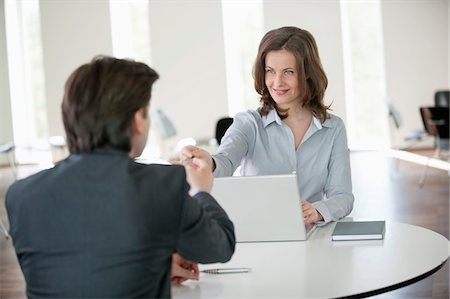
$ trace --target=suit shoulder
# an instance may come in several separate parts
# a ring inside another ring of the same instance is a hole
[[[22,179],[20,179],[12,184],[9,189],[19,189],[29,187],[30,185],[39,184],[54,171],[54,168],[48,168],[50,169],[45,169],[38,172]]]
[[[164,173],[175,175],[185,175],[185,170],[183,166],[181,165],[175,165],[155,164],[147,164],[149,165],[145,165],[146,170],[149,171],[155,172]]]
[[[7,203],[11,197],[19,197],[24,192],[28,192],[33,189],[37,186],[42,186],[42,182],[44,182],[46,177],[53,171],[53,167],[49,169],[43,170],[15,182],[8,188],[5,199]]]
[[[175,165],[153,164],[147,164],[145,165],[141,164],[135,166],[135,171],[133,171],[134,175],[138,177],[143,180],[148,180],[146,179],[150,177],[160,182],[168,182],[170,181],[172,185],[177,182],[186,182],[186,175],[184,167],[180,165]]]

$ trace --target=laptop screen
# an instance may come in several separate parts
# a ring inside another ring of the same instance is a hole
[[[213,188],[211,193],[219,203],[223,207],[234,224],[237,242],[291,241],[295,241],[306,240],[308,233],[304,223],[301,209],[300,198],[295,174],[288,175],[250,176],[221,177],[215,178]]]

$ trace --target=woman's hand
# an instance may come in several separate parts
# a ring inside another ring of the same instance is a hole
[[[302,200],[301,203],[304,219],[305,224],[313,224],[319,221],[323,220],[323,218],[321,214],[317,211],[311,203],[305,200]]]

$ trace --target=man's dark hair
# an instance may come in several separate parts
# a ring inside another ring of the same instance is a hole
[[[133,133],[132,121],[135,113],[140,109],[148,107],[151,96],[152,85],[159,77],[157,73],[146,64],[130,60],[96,55],[90,63],[80,66],[71,74],[66,83],[62,106],[62,114],[69,151],[73,153],[90,152],[95,149],[109,145],[128,152],[131,150],[131,137]]]

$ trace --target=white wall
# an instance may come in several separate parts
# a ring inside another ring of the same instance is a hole
[[[0,144],[11,141],[13,141],[12,123],[11,114],[10,97],[9,88],[8,69],[7,56],[5,22],[5,16],[4,11],[5,9],[3,1],[0,1],[0,67],[0,134]],[[0,165],[6,163],[7,159],[2,154],[0,157]]]
[[[385,52],[387,91],[403,117],[404,123],[401,134],[423,127],[419,111],[419,106],[434,106],[434,92],[439,89],[449,89],[449,27],[448,23],[449,9],[449,0],[431,0],[429,1],[381,1],[382,6],[383,28]]]
[[[47,111],[50,135],[65,135],[62,123],[60,107],[63,95],[64,83],[72,71],[81,64],[88,62],[96,55],[101,54],[112,55],[112,45],[109,6],[108,1],[85,1],[68,0],[64,1],[40,1],[41,25],[42,42],[43,46],[46,99],[48,107]]]
[[[206,138],[212,136],[216,120],[227,113],[227,95],[221,7],[220,1],[150,1],[150,17],[152,65],[161,74],[161,79],[156,83],[152,101],[154,107],[164,109],[175,122],[180,137]],[[423,126],[417,108],[422,105],[433,105],[433,92],[440,88],[449,88],[450,83],[449,38],[450,26],[448,20],[450,9],[448,0],[411,1],[381,1],[384,33],[387,85],[388,92],[403,115],[405,123],[404,132]],[[67,1],[40,1],[44,61],[50,135],[59,135],[64,133],[60,115],[60,106],[64,83],[68,76],[77,66],[88,61],[96,54],[112,54],[112,47],[108,1]],[[263,1],[265,31],[285,25],[292,25],[307,29],[315,36],[324,67],[329,79],[326,101],[331,102],[334,113],[346,120],[343,56],[339,1]],[[11,118],[9,98],[4,27],[4,2],[0,0],[0,98],[0,142],[12,139]]]
[[[217,120],[228,112],[224,46],[222,20],[221,1],[150,1],[150,20],[152,65],[160,75],[160,80],[156,83],[152,97],[152,106],[163,109],[173,121],[178,131],[178,138],[191,137],[198,138],[211,138],[214,134]]]
[[[345,95],[343,51],[339,1],[281,1],[264,1],[264,26],[266,31],[284,26],[296,26],[309,31],[314,37],[318,46],[319,52],[323,66],[328,78],[329,84],[325,96],[325,102],[328,104],[332,103],[332,113],[337,115],[346,121]]]

